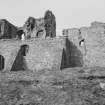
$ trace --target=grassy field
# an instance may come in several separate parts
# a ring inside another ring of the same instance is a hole
[[[17,72],[11,73],[0,73],[0,78],[1,76],[0,83],[0,105],[105,105],[105,68],[95,67],[91,68],[82,68],[66,69],[62,71],[55,71],[43,70],[36,73],[28,72],[21,72],[15,73]]]

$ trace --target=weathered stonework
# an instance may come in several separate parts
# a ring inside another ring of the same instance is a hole
[[[65,40],[63,39],[45,39],[47,40],[39,39],[32,39],[34,40],[20,41],[11,40],[5,41],[1,40],[0,43],[0,56],[1,54],[4,58],[5,62],[4,64],[5,66],[3,71],[7,70],[11,71],[11,69],[16,59],[16,63],[15,66],[21,66],[20,63],[20,62],[23,63],[21,62],[25,63],[21,65],[28,67],[24,69],[26,70],[30,70],[34,71],[38,70],[47,69],[52,70],[57,69],[59,70],[61,65],[62,51],[65,45]],[[19,52],[21,48],[22,45],[26,45],[30,47],[29,48],[27,52],[26,51],[26,55],[24,55],[20,52]],[[19,69],[23,69],[22,67]],[[23,60],[25,61],[22,61]],[[14,70],[15,72],[15,69]]]
[[[64,68],[83,67],[91,67],[98,66],[105,67],[105,59],[104,61],[105,55],[105,28],[105,24],[103,23],[95,22],[91,23],[91,27],[83,27],[79,29],[78,28],[68,29],[63,30],[63,36],[61,37],[57,37],[53,36],[53,37],[46,38],[46,33],[45,22],[44,18],[34,19],[36,18],[30,17],[28,19],[22,27],[15,30],[16,34],[14,36],[9,36],[9,40],[7,40],[8,38],[4,40],[0,40],[0,71],[20,71],[18,70],[39,71],[44,69],[53,70],[63,70]],[[20,39],[22,38],[18,35],[22,35],[20,34],[24,34],[26,39],[22,40],[14,39],[12,38],[17,38],[17,34]],[[12,34],[15,31],[11,32],[11,35],[14,35]],[[8,36],[8,32],[6,35]]]
[[[97,66],[105,67],[105,24],[103,23],[97,22],[93,22],[90,27],[83,27],[79,29],[71,29],[63,30],[63,34],[67,36],[68,36],[69,40],[74,43],[81,52],[83,56],[83,60],[84,66],[94,66],[92,67]],[[81,41],[82,42],[82,46],[81,43]],[[82,41],[83,40],[83,43]]]
[[[46,34],[45,28],[44,25],[44,18],[35,19],[34,17],[29,17],[21,29],[21,31],[22,29],[25,35],[26,39],[35,38],[45,38]]]
[[[39,18],[37,19],[33,17],[29,17],[23,26],[24,27],[21,27],[18,31],[19,34],[17,35],[19,36],[23,34],[25,35],[25,39],[36,38],[41,38],[45,39],[47,37],[53,38],[56,37],[56,22],[54,14],[50,11],[48,11],[50,10],[46,11],[45,16],[43,18]]]
[[[53,11],[49,11],[49,10],[45,12],[44,20],[45,22],[45,27],[46,33],[46,37],[52,37],[52,38],[56,36],[56,19],[53,13],[51,12]]]
[[[18,27],[15,26],[9,22],[5,19],[1,19],[0,22],[0,39],[11,39],[16,38]]]
[[[15,38],[24,40],[26,39],[37,38],[41,38],[45,39],[47,37],[53,38],[56,37],[56,20],[54,15],[51,11],[47,10],[49,11],[46,11],[46,13],[44,17],[40,18],[29,17],[26,21],[24,25],[21,27],[17,27],[12,24],[5,19],[1,19],[0,22],[0,39],[13,39]],[[48,15],[51,14],[51,16]]]
[[[1,67],[1,71],[25,71],[39,71],[44,69],[51,70],[63,70],[64,68],[81,67],[83,66],[83,61],[82,54],[77,47],[73,43],[69,41],[67,37],[60,37],[62,38],[38,39],[40,38],[25,40],[24,41],[18,40],[1,40],[0,43],[0,55],[3,57],[4,61],[1,61],[0,59],[0,65],[4,65],[2,69]]]

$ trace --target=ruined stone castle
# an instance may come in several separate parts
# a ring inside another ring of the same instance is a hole
[[[33,17],[29,17],[25,23],[22,27],[17,27],[8,22],[7,20],[3,19],[0,20],[0,71],[27,71],[25,70],[37,71],[45,69],[52,70],[63,70],[64,68],[83,67],[89,67],[98,66],[105,67],[105,25],[104,23],[96,22],[91,23],[91,27],[83,27],[79,29],[75,28],[71,29],[64,29],[63,31],[63,35],[60,37],[56,37],[56,20],[54,14],[50,11],[46,11],[45,16],[42,18],[37,19]]]

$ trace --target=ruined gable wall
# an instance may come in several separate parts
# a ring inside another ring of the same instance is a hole
[[[44,38],[47,37],[52,37],[50,38],[56,37],[56,19],[53,13],[52,12],[52,11],[47,10],[45,13],[44,17],[40,18],[29,17],[23,26],[23,30],[27,39],[34,37]]]
[[[104,24],[97,22],[93,22],[90,27],[83,27],[79,29],[71,29],[65,30],[66,32],[66,36],[68,33],[69,40],[73,42],[76,45],[83,55],[83,58],[84,66],[100,66],[104,67],[105,65],[105,30],[104,26],[105,28]],[[83,38],[84,40],[84,45],[82,46],[79,45],[79,43]]]
[[[39,18],[37,19],[33,17],[29,17],[25,23],[22,28],[24,32],[27,39],[31,38],[40,37],[41,38],[45,38],[46,33],[44,25],[44,18]],[[38,36],[38,32],[40,32],[40,35]],[[30,38],[28,38],[28,37],[29,37]]]
[[[0,38],[10,39],[15,38],[16,38],[18,27],[15,26],[9,22],[5,19],[1,19],[0,22]]]

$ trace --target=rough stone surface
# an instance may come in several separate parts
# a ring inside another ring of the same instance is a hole
[[[83,56],[81,52],[68,38],[62,37],[62,38],[38,39],[40,38],[36,39],[20,41],[21,40],[1,40],[0,43],[0,55],[4,57],[4,70],[2,71],[10,71],[10,70],[14,71],[23,70],[36,71],[45,69],[54,70],[63,70],[64,68],[81,67],[83,66]],[[21,47],[23,46],[28,46],[28,49],[23,48],[22,50]],[[2,65],[2,61],[1,63],[0,65]]]
[[[33,71],[37,70],[48,69],[52,70],[55,69],[59,69],[61,65],[62,53],[62,51],[65,46],[65,39],[58,39],[54,38],[56,39],[45,39],[47,40],[39,39],[35,39],[22,41],[16,40],[10,40],[6,41],[2,40],[0,42],[0,55],[2,55],[4,57],[5,61],[5,66],[4,71],[7,70],[11,70],[12,66],[16,59],[16,62],[23,62],[20,60],[24,59],[26,66],[27,64],[27,69],[29,70],[33,70]],[[28,53],[27,51],[26,56],[22,56],[20,52],[19,54],[20,49],[22,45],[27,45],[29,46]],[[15,63],[18,64],[20,63]],[[21,65],[16,65],[19,66]]]
[[[25,35],[26,39],[38,37],[36,38],[45,38],[46,33],[44,25],[44,19],[42,18],[36,19],[33,17],[29,17],[23,26],[22,29]]]
[[[27,40],[17,40],[13,39],[9,40],[5,39],[6,40],[0,40],[0,105],[105,105],[105,47],[105,23],[93,22],[90,27],[83,27],[79,29],[76,28],[63,30],[63,34],[66,36],[46,39],[39,38],[35,38]],[[26,21],[25,26],[26,31],[19,30],[19,34],[20,34],[28,31],[27,38],[31,36],[32,37],[39,37],[43,35],[42,29],[44,29],[44,19],[38,19],[34,21],[34,18],[30,17],[28,24]]]
[[[1,19],[0,22],[0,39],[11,39],[16,38],[17,34],[18,27],[15,26],[9,22],[5,19]]]
[[[81,52],[77,47],[74,43],[73,45],[73,42],[68,39],[70,38],[66,38],[65,44],[65,48],[63,50],[62,55],[61,68],[62,69],[67,68],[71,67],[69,68],[78,67],[82,67],[83,65],[83,56]]]
[[[72,69],[74,68],[68,69],[66,69],[62,71],[57,70],[55,71],[43,70],[35,73],[31,72],[18,72],[4,73],[0,73],[0,104],[3,105],[37,105],[35,104],[42,105],[105,105],[105,68],[96,67],[92,68],[78,68]]]
[[[46,37],[52,37],[52,38],[56,36],[56,22],[54,14],[50,11],[48,11],[50,10],[46,11],[44,18],[45,22],[45,27],[46,33]]]
[[[21,29],[22,31],[23,29],[23,31],[22,35],[24,32],[26,39],[32,38],[36,38],[34,37],[39,38],[43,38],[48,37],[52,38],[56,36],[56,22],[54,14],[50,11],[48,11],[50,10],[46,11],[45,16],[43,18],[39,18],[29,17]]]
[[[29,17],[26,21],[22,28],[19,30],[23,30],[23,31],[25,35],[26,39],[35,38],[45,38],[46,34],[45,27],[44,26],[45,22],[44,24],[44,18],[39,18],[37,19],[33,17]]]
[[[81,52],[83,56],[84,67],[85,66],[99,66],[104,67],[105,65],[105,52],[104,54],[105,50],[105,24],[103,23],[97,22],[93,22],[90,27],[82,27],[79,29],[76,28],[63,30],[63,34],[67,36],[68,36],[69,40],[74,44],[76,45],[74,46],[78,46],[77,47]],[[83,43],[82,47],[80,44],[80,43],[83,39],[84,40]]]

